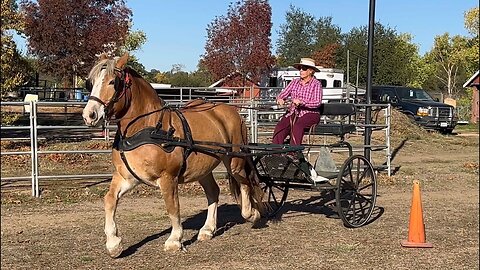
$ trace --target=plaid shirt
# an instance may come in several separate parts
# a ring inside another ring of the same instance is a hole
[[[288,117],[294,113],[298,113],[298,118],[308,113],[319,113],[318,107],[320,107],[322,99],[323,93],[322,85],[316,78],[312,78],[309,82],[303,85],[300,78],[298,78],[290,82],[285,89],[281,91],[277,98],[286,100],[289,96],[291,100],[295,99],[299,99],[302,104],[298,107],[291,105],[286,115],[284,116]]]

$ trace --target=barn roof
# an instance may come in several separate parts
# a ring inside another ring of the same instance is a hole
[[[239,75],[243,76],[249,81],[255,84],[256,85],[258,85],[258,83],[254,82],[253,81],[250,77],[251,76],[246,75],[239,71],[235,71],[231,73],[217,81],[210,85],[209,87],[218,87],[222,85],[222,83],[226,81],[226,80]]]
[[[478,71],[464,83],[463,87],[471,87],[476,85],[480,85],[479,74],[480,76],[480,70]]]

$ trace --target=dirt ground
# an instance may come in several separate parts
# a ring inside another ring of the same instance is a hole
[[[117,222],[124,249],[120,259],[111,259],[105,252],[103,227],[104,217],[102,196],[107,188],[107,183],[94,186],[79,185],[69,188],[46,187],[41,199],[30,199],[28,187],[24,192],[2,190],[1,221],[1,269],[8,269],[479,269],[479,140],[477,134],[472,136],[446,136],[432,141],[408,140],[398,147],[393,163],[400,168],[391,178],[380,174],[377,206],[371,223],[361,228],[351,229],[345,227],[320,193],[300,190],[291,191],[288,201],[282,210],[280,220],[272,221],[263,220],[254,227],[242,220],[238,208],[226,191],[222,192],[218,214],[218,229],[212,241],[198,242],[196,236],[205,219],[206,199],[194,188],[181,191],[181,207],[183,219],[185,252],[163,252],[163,244],[169,235],[170,225],[160,195],[149,187],[142,187],[122,199],[117,214]],[[434,244],[431,249],[404,248],[399,243],[407,239],[413,180],[420,180],[425,228],[427,242]]]

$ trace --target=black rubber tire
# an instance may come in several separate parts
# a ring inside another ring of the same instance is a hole
[[[275,217],[284,205],[287,198],[289,189],[288,182],[283,181],[281,182],[277,182],[270,179],[262,179],[260,183],[261,188],[264,193],[264,202],[266,207],[264,211],[263,216],[269,219]]]
[[[337,184],[335,192],[336,204],[338,213],[343,222],[346,227],[355,228],[363,226],[369,221],[375,207],[377,192],[376,176],[371,163],[363,156],[359,155],[355,155],[350,157],[345,161],[340,170],[337,179]]]

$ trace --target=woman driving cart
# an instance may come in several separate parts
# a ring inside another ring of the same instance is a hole
[[[300,63],[292,65],[300,71],[300,78],[292,80],[282,92],[278,96],[276,101],[278,105],[283,106],[288,98],[292,100],[287,112],[282,117],[275,128],[272,141],[273,144],[284,144],[285,139],[290,136],[290,145],[301,145],[303,138],[305,129],[309,128],[314,125],[318,124],[320,120],[320,115],[319,108],[321,104],[323,93],[322,84],[314,77],[314,73],[320,71],[315,65],[314,60],[310,58],[301,58]],[[303,157],[299,160],[299,166],[314,182],[323,182],[329,179],[319,176],[307,161]]]
[[[320,115],[319,108],[321,104],[323,92],[321,83],[314,77],[314,73],[320,71],[315,65],[314,59],[309,58],[301,58],[300,63],[292,65],[300,71],[300,78],[295,79],[289,83],[285,89],[279,94],[276,101],[278,105],[283,106],[289,97],[292,101],[287,113],[283,116],[275,127],[272,143],[277,144],[283,144],[287,136],[290,136],[290,145],[301,145],[304,134],[304,130],[316,124],[320,121]]]

